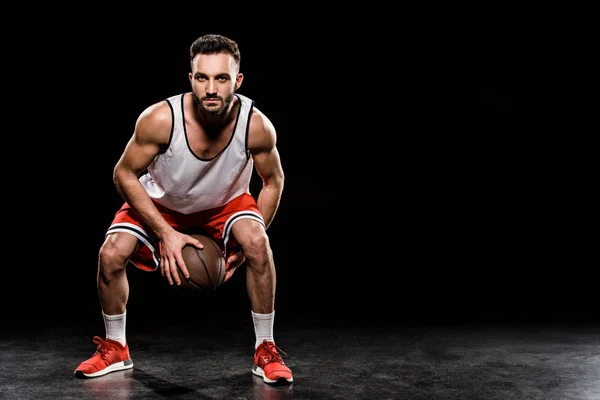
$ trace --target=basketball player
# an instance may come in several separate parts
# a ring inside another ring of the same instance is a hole
[[[240,52],[237,43],[225,36],[211,34],[199,37],[190,46],[191,71],[189,77],[192,91],[175,95],[150,106],[139,115],[132,135],[114,169],[114,183],[125,201],[114,217],[99,252],[97,286],[105,327],[105,339],[95,335],[96,352],[74,370],[76,378],[92,378],[133,367],[126,335],[126,307],[129,293],[126,266],[129,262],[144,271],[158,271],[172,285],[181,284],[177,270],[190,277],[182,256],[182,248],[189,244],[202,248],[200,241],[184,233],[188,228],[200,228],[219,243],[226,258],[227,280],[242,263],[246,262],[248,291],[255,333],[254,374],[261,376],[265,383],[293,382],[292,373],[280,356],[273,334],[275,288],[276,284],[273,254],[266,231],[278,210],[284,184],[284,175],[276,143],[276,131],[270,120],[257,108],[252,100],[236,92],[244,78],[240,70]],[[262,180],[262,187],[256,199],[249,194],[250,180],[254,167]]]

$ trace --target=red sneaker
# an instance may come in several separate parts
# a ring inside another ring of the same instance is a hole
[[[286,381],[289,383],[293,383],[293,378],[291,370],[287,367],[279,354],[279,350],[284,354],[286,353],[277,347],[274,343],[265,339],[257,348],[254,355],[254,363],[252,373],[263,378],[264,382],[269,383],[274,383]]]
[[[133,368],[133,362],[130,356],[128,345],[123,346],[117,341],[109,339],[104,340],[98,336],[94,336],[93,342],[99,345],[91,358],[81,363],[74,372],[76,378],[92,378],[102,376],[108,373]]]

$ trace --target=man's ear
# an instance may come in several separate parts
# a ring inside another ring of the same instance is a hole
[[[237,78],[236,76],[235,90],[239,89],[239,88],[241,85],[244,78],[244,75],[242,73],[238,73]]]

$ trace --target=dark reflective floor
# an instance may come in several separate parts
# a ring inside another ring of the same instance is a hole
[[[401,269],[385,263],[367,263],[372,256],[378,261],[378,253],[354,251],[356,265],[338,264],[327,255],[327,248],[315,246],[308,264],[295,249],[306,235],[300,234],[292,240],[274,238],[279,262],[275,326],[275,342],[288,354],[284,359],[294,373],[293,385],[273,387],[251,374],[254,335],[244,275],[239,274],[212,295],[192,300],[180,297],[159,277],[128,269],[131,288],[127,319],[127,333],[134,369],[90,380],[74,379],[73,370],[96,350],[91,337],[104,334],[95,285],[94,267],[73,268],[70,274],[39,273],[17,297],[13,288],[21,281],[4,279],[0,337],[0,398],[10,400],[35,399],[321,399],[363,400],[395,399],[442,400],[600,400],[600,326],[597,311],[597,285],[583,269],[589,265],[573,258],[559,264],[562,273],[551,273],[552,268],[543,269],[545,258],[536,260],[529,269],[520,267],[527,261],[500,264],[492,251],[487,255],[465,251],[470,258],[432,254],[432,267],[421,267],[417,261]],[[469,262],[474,266],[449,267],[445,258]],[[94,248],[91,248],[88,262],[93,265]],[[503,257],[523,260],[510,254],[502,253]]]
[[[213,319],[209,321],[183,324],[165,323],[156,326],[146,323],[132,324],[128,335],[134,366],[132,370],[110,374],[100,378],[81,380],[73,377],[73,369],[95,349],[90,337],[98,333],[96,324],[34,327],[14,326],[13,330],[4,329],[0,338],[0,398],[11,399],[333,399],[501,399],[585,400],[600,399],[600,327],[592,325],[542,324],[526,326],[490,324],[468,325],[362,326],[358,324],[328,323],[324,321],[283,321],[277,328],[276,339],[288,356],[284,358],[294,372],[295,382],[290,385],[272,387],[251,374],[253,334],[249,321]]]

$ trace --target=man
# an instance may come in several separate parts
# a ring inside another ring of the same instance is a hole
[[[192,91],[176,95],[150,106],[141,113],[136,122],[133,134],[114,169],[114,183],[125,201],[114,217],[99,252],[97,284],[106,333],[105,340],[96,335],[93,340],[98,346],[93,356],[79,365],[75,371],[75,377],[92,378],[133,367],[126,336],[126,307],[129,293],[126,266],[129,262],[142,270],[159,272],[172,285],[180,285],[177,268],[190,277],[182,256],[182,248],[190,243],[201,249],[203,244],[186,233],[191,229],[200,229],[218,242],[226,258],[227,280],[242,263],[246,263],[246,277],[256,338],[253,371],[267,383],[293,382],[292,374],[281,358],[273,337],[274,305],[276,278],[272,251],[266,231],[278,210],[284,184],[284,175],[276,143],[276,131],[270,120],[256,107],[251,99],[236,93],[244,78],[240,70],[240,51],[235,41],[221,35],[209,34],[199,38],[190,45],[191,71],[189,75]],[[253,167],[262,180],[262,187],[256,199],[248,193]]]

